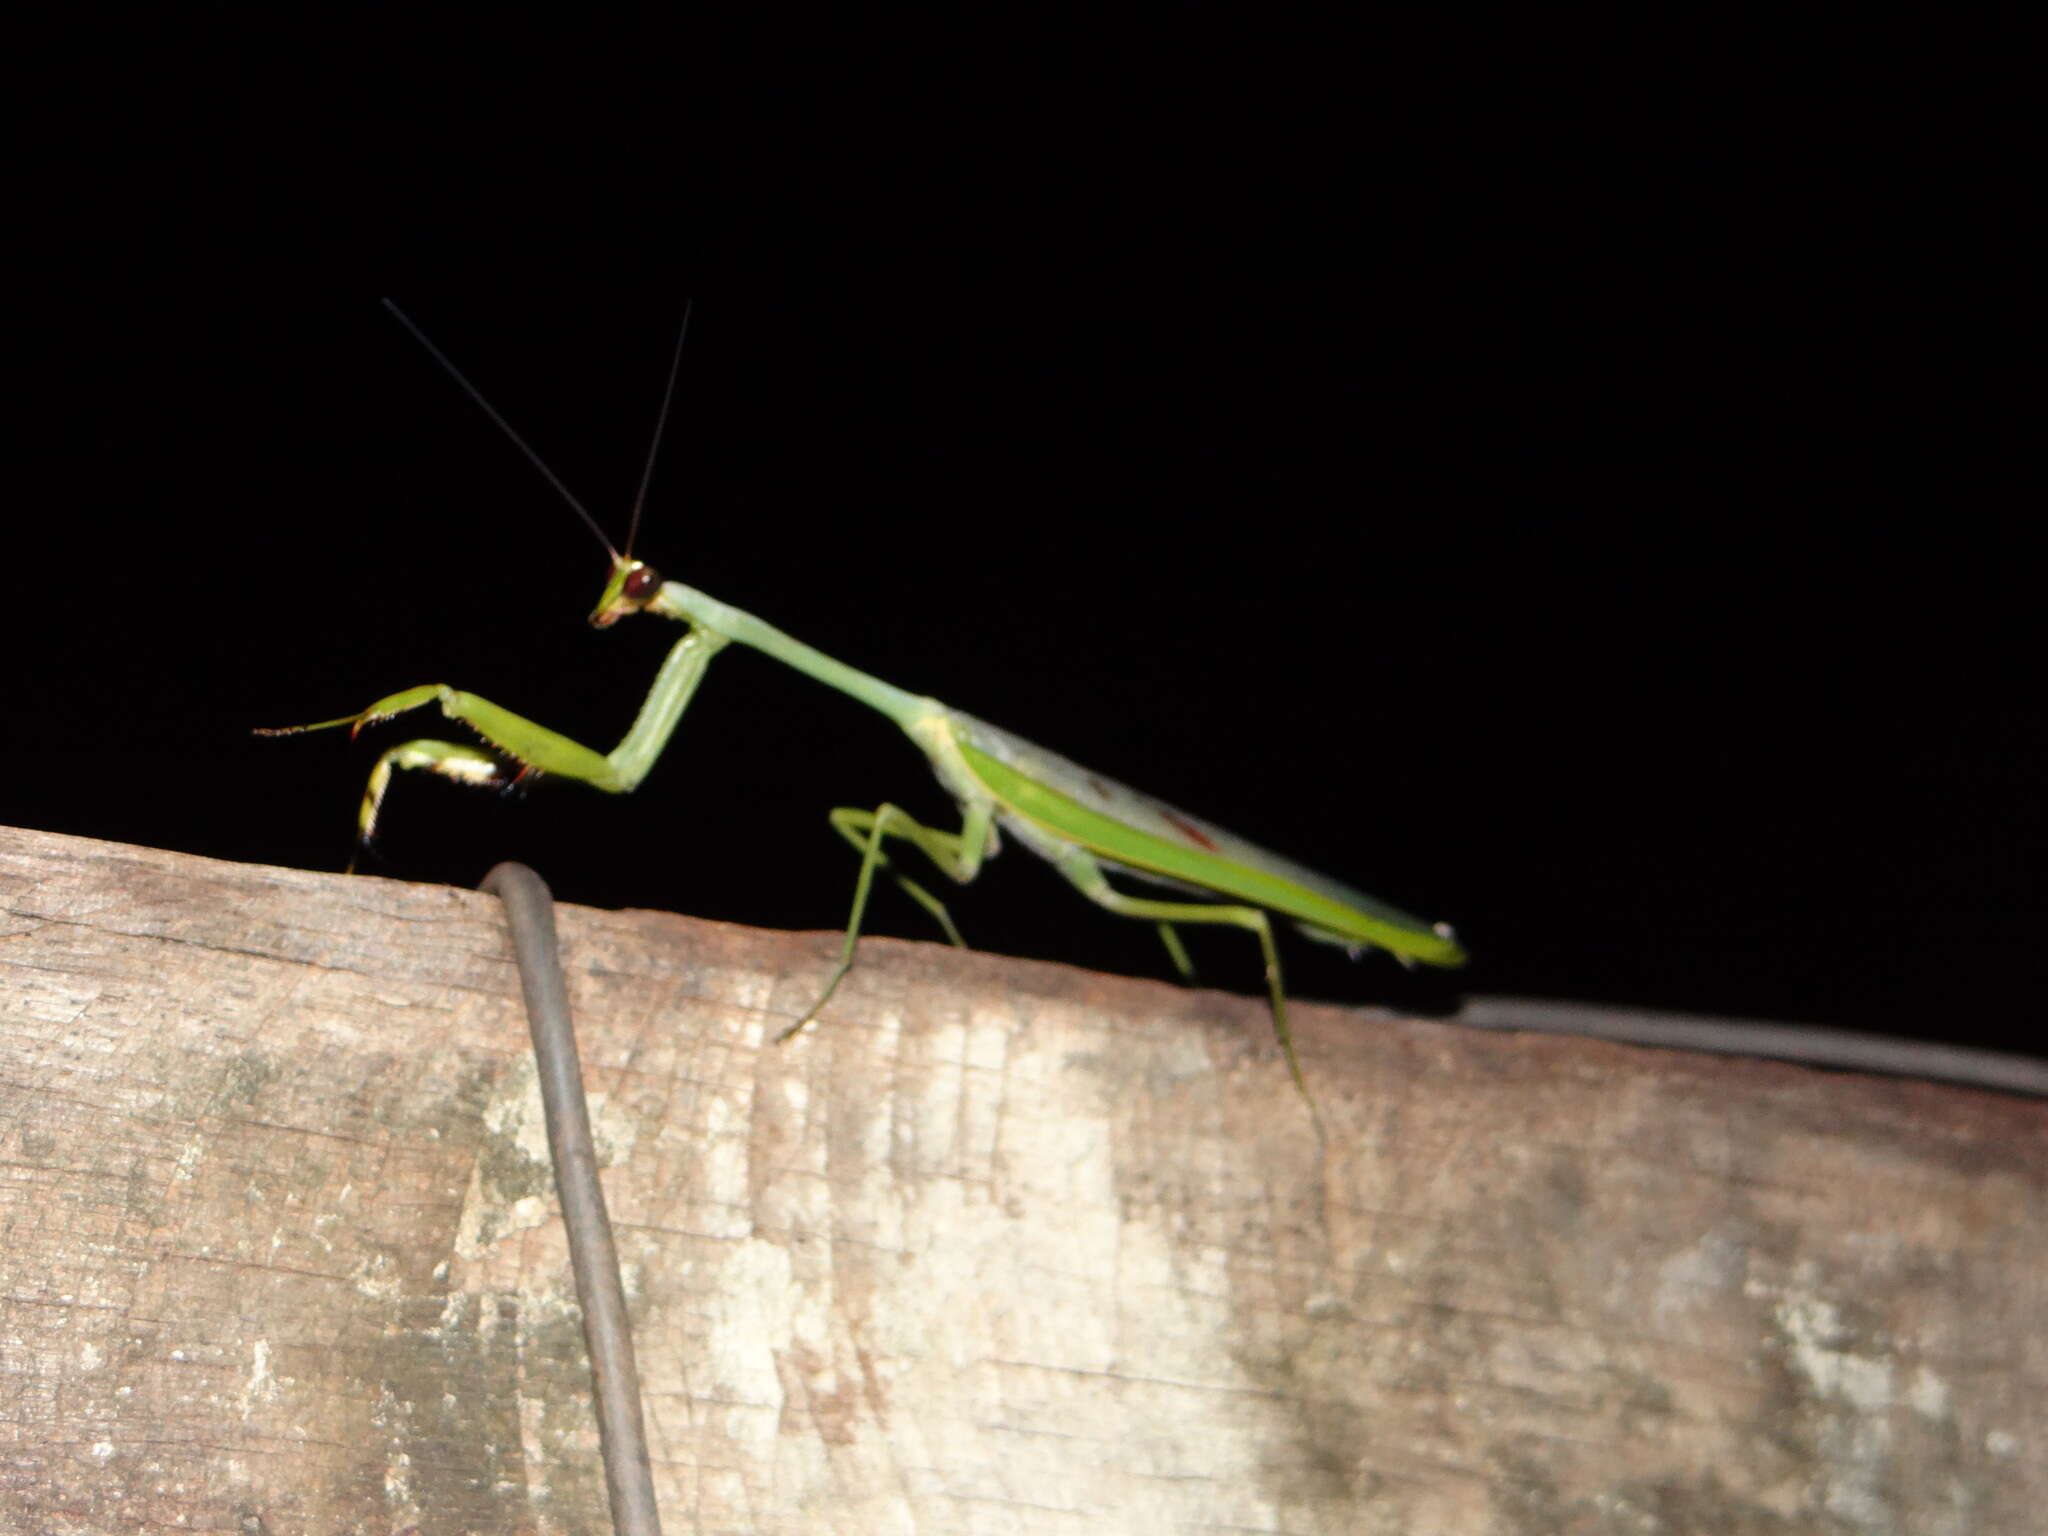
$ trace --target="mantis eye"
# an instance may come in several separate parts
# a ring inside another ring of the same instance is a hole
[[[623,584],[623,595],[629,599],[638,601],[646,598],[660,585],[661,579],[652,567],[642,565],[630,573]]]

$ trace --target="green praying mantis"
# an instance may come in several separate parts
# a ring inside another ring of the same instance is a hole
[[[819,1015],[852,967],[876,871],[885,868],[908,896],[933,916],[953,946],[966,947],[943,902],[893,865],[885,839],[912,844],[956,884],[971,883],[1006,833],[1051,864],[1082,895],[1111,913],[1155,922],[1175,969],[1190,982],[1194,972],[1175,925],[1230,925],[1252,932],[1261,949],[1275,1035],[1320,1135],[1321,1121],[1294,1046],[1270,913],[1286,919],[1309,938],[1360,953],[1377,945],[1405,963],[1457,967],[1467,958],[1448,924],[1425,922],[930,697],[909,693],[808,646],[759,618],[659,573],[632,553],[656,450],[650,449],[624,553],[613,547],[594,518],[447,357],[388,299],[386,306],[549,480],[604,545],[612,570],[588,622],[601,630],[634,613],[653,614],[685,624],[621,742],[604,754],[476,695],[444,684],[426,684],[387,695],[352,716],[259,732],[276,735],[373,724],[430,704],[476,733],[484,745],[433,739],[410,740],[383,751],[371,771],[359,815],[359,838],[368,843],[394,772],[417,769],[477,787],[499,787],[542,773],[571,779],[609,793],[631,793],[663,753],[713,658],[731,642],[749,646],[884,715],[916,745],[961,811],[957,832],[926,826],[894,803],[829,811],[830,826],[860,855],[851,913],[836,967],[812,1007],[775,1037],[787,1041]],[[1132,876],[1191,899],[1166,900],[1130,894],[1111,885],[1110,874]],[[682,343],[679,337],[655,431],[657,450],[671,405]]]

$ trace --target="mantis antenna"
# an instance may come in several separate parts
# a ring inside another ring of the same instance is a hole
[[[383,306],[490,418],[586,524],[615,563],[622,557],[603,532],[597,520],[537,453],[454,363],[396,303],[388,297],[381,300]],[[625,557],[630,558],[658,454],[668,421],[693,304],[686,302],[654,430],[633,504]]]
[[[630,560],[637,541],[637,533],[659,450],[665,435],[694,301],[686,300],[658,414],[639,486],[634,498],[624,556]]]

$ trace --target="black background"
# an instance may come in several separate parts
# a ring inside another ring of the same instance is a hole
[[[2019,128],[1966,62],[1872,31],[1812,40],[1341,31],[1194,35],[1185,21],[1163,32],[730,36],[395,24],[325,37],[147,22],[25,53],[37,126],[16,200],[22,444],[5,548],[8,677],[0,820],[242,860],[340,868],[372,742],[252,739],[249,728],[339,715],[409,683],[453,681],[605,749],[623,732],[674,630],[651,620],[590,632],[604,557],[547,488],[377,305],[404,304],[611,527],[624,522],[684,297],[696,314],[640,552],[667,571],[887,679],[953,703],[1428,917],[1453,919],[1477,958],[1456,986],[1865,1027],[2038,1050],[2044,838],[2036,567],[2007,523],[2039,517],[2016,447],[2039,377],[2017,334],[2022,187],[1995,155]],[[566,899],[808,929],[841,924],[854,870],[824,811],[891,798],[943,822],[945,800],[888,724],[756,654],[722,656],[650,782],[626,800],[552,783],[510,800],[411,779],[393,791],[377,872],[470,884],[498,857],[528,858]],[[1015,848],[953,906],[976,946],[1152,975],[1165,970],[1149,929],[1100,916]],[[1296,992],[1353,1001],[1449,1002],[1444,984],[1292,945]],[[1251,947],[1233,934],[1196,941],[1205,979],[1256,989]],[[885,898],[875,928],[925,937],[922,914]]]

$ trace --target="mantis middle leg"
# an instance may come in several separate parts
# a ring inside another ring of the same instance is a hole
[[[798,1033],[820,1013],[853,965],[876,868],[890,865],[881,840],[892,835],[914,843],[940,870],[961,885],[973,881],[985,857],[994,849],[993,807],[985,804],[970,806],[958,834],[927,827],[895,805],[886,802],[872,811],[841,807],[830,812],[831,825],[863,855],[840,959],[822,995],[801,1017],[774,1038],[779,1044]],[[956,948],[966,947],[943,904],[917,883],[890,868],[899,886],[937,919]]]

